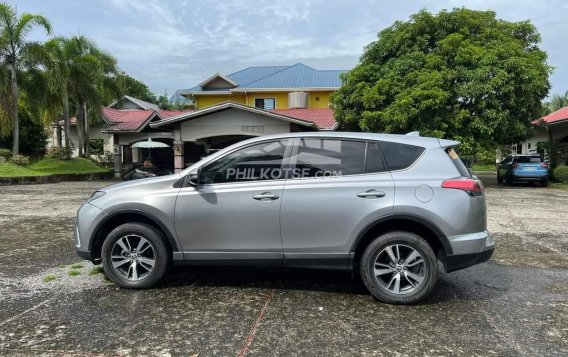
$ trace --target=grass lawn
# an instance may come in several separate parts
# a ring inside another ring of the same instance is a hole
[[[81,158],[75,158],[68,160],[61,160],[54,158],[46,158],[28,166],[28,168],[39,173],[52,174],[72,174],[76,173],[78,174],[97,173],[108,172],[109,170],[101,167],[89,160]]]
[[[9,162],[0,163],[0,177],[12,177],[35,176],[42,176],[49,175],[46,173],[41,173],[30,169],[25,167],[19,166]]]
[[[480,165],[482,164],[475,164],[477,165],[473,165],[473,171],[496,171],[496,165],[494,164]]]
[[[561,183],[550,183],[550,187],[554,188],[561,189],[568,191],[568,182],[563,182]]]
[[[102,173],[107,172],[110,170],[100,167],[89,160],[81,158],[74,158],[70,160],[61,160],[53,158],[46,158],[25,167],[18,166],[8,162],[0,164],[0,177],[12,177],[35,176],[43,176],[55,174],[81,174]]]

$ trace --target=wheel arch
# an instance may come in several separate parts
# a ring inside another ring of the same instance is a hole
[[[170,253],[177,252],[179,249],[176,241],[172,233],[163,222],[153,215],[143,210],[137,209],[130,209],[126,210],[120,210],[108,216],[98,224],[93,233],[93,239],[91,239],[89,250],[91,253],[91,260],[94,262],[100,261],[102,245],[105,238],[113,229],[125,223],[143,223],[151,226],[164,235],[167,248],[169,249]]]
[[[426,240],[440,260],[445,263],[445,257],[452,254],[452,248],[445,234],[437,227],[429,221],[421,217],[408,214],[392,214],[378,219],[368,224],[357,236],[351,248],[349,266],[353,268],[358,265],[362,254],[366,247],[378,236],[382,234],[394,231],[405,231],[417,234]]]

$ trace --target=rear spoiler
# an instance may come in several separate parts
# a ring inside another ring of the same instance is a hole
[[[439,143],[442,148],[447,148],[454,147],[460,145],[460,142],[451,140],[442,139],[438,139]]]

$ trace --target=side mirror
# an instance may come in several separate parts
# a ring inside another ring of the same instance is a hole
[[[199,183],[200,169],[196,169],[198,170],[192,170],[188,175],[188,182],[191,186],[195,187],[199,186]]]

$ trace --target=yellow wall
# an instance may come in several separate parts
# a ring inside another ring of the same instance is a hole
[[[256,92],[250,93],[250,92],[245,95],[240,93],[231,95],[202,95],[204,96],[195,95],[196,105],[197,110],[213,105],[228,101],[232,101],[250,106],[254,106],[255,98],[275,98],[276,102],[276,109],[288,109],[288,92]],[[330,96],[331,91],[319,91],[317,92],[309,92],[309,108],[329,108]],[[319,101],[316,101],[316,97],[319,97]]]
[[[224,102],[231,101],[243,104],[245,104],[245,95],[204,95],[202,96],[194,96],[196,101],[196,109],[200,109]]]
[[[312,108],[329,108],[330,98],[331,91],[327,91],[325,92],[310,92],[309,95],[309,107]],[[319,97],[319,101],[316,101],[316,97]]]

